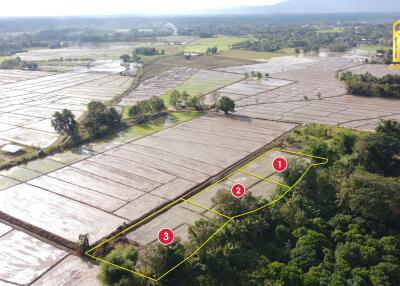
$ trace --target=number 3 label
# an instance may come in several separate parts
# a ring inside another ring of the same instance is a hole
[[[158,240],[161,244],[166,245],[167,245],[171,244],[174,240],[174,234],[172,230],[168,228],[163,228],[165,229],[161,229],[158,234]]]

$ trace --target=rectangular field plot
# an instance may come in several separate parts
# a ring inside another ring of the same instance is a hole
[[[291,185],[286,187],[291,187],[307,170],[313,162],[313,158],[312,156],[303,155],[292,153],[289,151],[281,151],[275,149],[268,152],[264,154],[252,162],[246,165],[238,170],[244,173],[262,179],[264,179],[276,184],[283,185],[283,177],[288,170],[289,165],[294,164],[298,174],[297,178],[293,181]],[[319,159],[314,157],[318,162],[323,162],[326,161],[322,158]]]
[[[270,157],[288,155],[293,156],[303,156],[309,159],[304,161],[308,163],[313,157],[323,161],[309,165],[314,166],[327,163],[326,159],[284,150],[273,149],[257,158],[243,167],[244,169],[250,166],[250,170],[254,172],[265,172],[265,163],[270,165],[266,172],[274,181],[266,179],[260,176],[248,173],[239,168],[227,176],[187,199],[182,197],[168,204],[168,200],[177,195],[184,194],[186,188],[190,188],[190,182],[179,179],[172,181],[152,192],[141,197],[118,210],[114,213],[136,223],[86,252],[87,255],[104,263],[108,263],[131,273],[157,282],[196,254],[203,255],[202,248],[208,246],[212,238],[216,235],[228,224],[236,218],[254,213],[278,201],[293,188],[278,183],[279,177],[271,170],[272,164]],[[182,243],[186,248],[185,258],[169,269],[156,270],[148,265],[148,257],[157,252],[161,248],[166,248],[175,241]],[[126,246],[130,245],[138,249],[139,257],[136,266],[132,269],[128,269],[107,261],[107,253],[119,245]],[[302,177],[308,170],[307,165],[304,164],[305,169],[300,171]],[[173,195],[168,194],[178,188],[181,189]],[[147,212],[148,209],[159,209],[154,212]],[[275,193],[278,187],[283,193]],[[183,184],[182,188],[178,187]]]
[[[230,222],[229,218],[213,213],[215,217],[220,218],[211,220],[209,216],[210,211],[196,206],[190,203],[179,200],[166,207],[164,211],[154,219],[151,220],[151,216],[143,220],[136,225],[123,231],[123,232],[102,244],[88,251],[87,254],[107,261],[104,255],[104,249],[117,246],[121,241],[126,246],[130,244],[139,250],[139,255],[138,262],[135,269],[128,269],[128,270],[141,276],[156,280],[170,272],[176,267],[200,251],[203,247],[207,247],[207,242],[222,229],[226,224]],[[155,273],[149,269],[146,260],[141,258],[152,254],[157,247],[168,247],[161,243],[168,236],[163,236],[163,229],[169,229],[173,237],[173,241],[177,241],[187,246],[187,252],[183,260],[178,262],[169,269],[164,269],[159,273]],[[188,244],[191,235],[196,235],[196,244]],[[203,225],[207,225],[207,231],[204,231]]]
[[[62,261],[57,265],[42,276],[42,277],[32,284],[32,286],[49,286],[60,285],[60,277],[62,277],[62,285],[67,286],[99,286],[102,284],[98,281],[97,277],[99,269],[97,265],[93,264],[73,255],[70,255]]]
[[[114,74],[104,73],[92,73],[81,70],[79,71],[69,72],[57,74],[43,74],[43,76],[34,76],[21,81],[12,81],[7,84],[1,85],[1,73],[0,76],[0,139],[4,139],[22,144],[44,148],[49,146],[56,140],[58,136],[52,126],[50,119],[55,112],[64,109],[70,109],[78,119],[86,109],[86,105],[92,100],[107,101],[122,94],[130,85],[131,79]]]
[[[13,230],[0,237],[0,247],[1,251],[0,260],[0,277],[1,281],[5,281],[5,285],[27,285],[37,278],[63,258],[67,253],[24,233],[17,230]]]
[[[269,200],[272,196],[278,185],[240,172],[235,172],[224,179],[189,198],[187,201],[196,205],[210,209],[227,216],[232,217],[240,215],[246,212],[255,210],[260,206],[255,198]],[[245,194],[239,197],[241,194],[237,193],[238,197],[236,197],[231,193],[236,191],[234,187],[238,184],[242,185],[245,189]],[[239,203],[243,205],[243,207],[234,212],[232,212],[229,208],[225,209],[227,201],[228,202],[234,205]]]
[[[77,241],[80,233],[89,233],[92,242],[97,241],[123,224],[125,220],[98,209],[61,196],[27,184],[22,184],[0,192],[0,199],[2,203],[0,206],[0,210],[9,215],[55,234],[71,241]]]

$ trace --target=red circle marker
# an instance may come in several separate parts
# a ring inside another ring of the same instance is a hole
[[[231,187],[231,192],[232,196],[237,197],[235,198],[240,198],[244,196],[246,191],[245,192],[245,187],[241,184],[236,184]]]
[[[158,240],[161,244],[166,245],[167,245],[171,244],[174,240],[174,234],[172,230],[168,228],[163,228],[165,229],[161,229],[158,234]]]
[[[282,172],[286,170],[287,166],[287,160],[285,158],[281,157],[278,157],[273,160],[272,165],[276,172]]]

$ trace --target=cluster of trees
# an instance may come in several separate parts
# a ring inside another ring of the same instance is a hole
[[[120,129],[124,125],[121,121],[121,117],[117,110],[113,107],[107,107],[101,102],[97,101],[93,101],[88,104],[88,110],[86,115],[81,124],[77,122],[73,113],[69,110],[65,109],[61,112],[55,112],[51,121],[53,128],[60,134],[65,136],[74,143],[78,142],[83,139],[99,138]]]
[[[184,107],[192,108],[198,111],[203,110],[204,106],[202,105],[200,96],[193,96],[187,93],[186,91],[180,92],[177,90],[173,90],[170,95],[169,100],[170,105],[175,107],[176,108],[186,108]]]
[[[329,158],[329,163],[323,167],[312,169],[293,190],[278,202],[254,214],[237,219],[229,224],[196,255],[161,280],[158,285],[191,286],[257,286],[261,285],[308,286],[364,285],[369,286],[400,286],[400,183],[399,179],[400,125],[397,121],[385,121],[377,129],[376,133],[363,134],[358,132],[319,125],[307,125],[287,137],[298,145],[304,144],[305,152]],[[131,247],[119,246],[108,254],[107,259],[132,269],[138,269],[157,275],[181,261],[185,253],[197,246],[201,238],[213,232],[222,222],[221,217],[197,223],[189,229],[189,242],[184,244],[178,240],[168,247],[157,245],[141,255],[138,265],[138,251]],[[104,264],[99,276],[104,285],[153,285],[146,280]],[[255,204],[265,205],[254,197],[232,202],[232,196],[214,199],[217,211],[230,212],[244,211]],[[288,170],[283,177],[286,184],[291,185],[299,177],[301,161],[289,161]],[[285,190],[277,188],[276,197]]]
[[[215,47],[208,47],[206,51],[206,54],[209,55],[214,55],[218,53],[218,47],[214,46]]]
[[[139,101],[129,109],[129,116],[133,119],[138,122],[143,122],[147,120],[151,117],[155,115],[158,115],[163,112],[166,108],[163,99],[160,98],[153,95],[150,99],[146,100]]]
[[[136,54],[141,55],[149,56],[160,55],[164,55],[165,53],[164,49],[160,49],[162,50],[160,51],[153,47],[139,47],[135,49],[136,53]]]
[[[262,39],[260,40],[247,40],[243,42],[235,43],[237,44],[232,45],[232,48],[237,49],[242,49],[246,50],[259,51],[274,52],[280,50],[280,44],[275,41],[270,40],[272,39]]]
[[[0,65],[0,69],[22,69],[29,70],[33,71],[38,69],[38,64],[34,62],[22,61],[20,57],[17,57],[8,59],[2,61]]]
[[[372,96],[385,97],[400,98],[400,76],[388,74],[382,77],[378,77],[374,76],[368,72],[364,74],[354,74],[350,72],[344,72],[339,75],[340,80],[345,82],[347,91],[349,94],[365,96]]]
[[[269,76],[269,73],[262,74],[261,72],[251,71],[250,74],[246,72],[245,74],[245,78],[248,78],[249,76],[256,77],[260,80],[261,78],[266,77],[264,78],[269,78],[270,74]]]
[[[139,62],[140,60],[140,58],[137,54],[135,50],[133,52],[132,50],[132,55],[126,54],[121,55],[120,58],[121,59],[123,63],[128,63]]]
[[[387,64],[387,65],[392,63],[393,59],[393,49],[391,48],[387,49],[383,49],[381,48],[376,50],[376,57],[369,63],[374,63]]]

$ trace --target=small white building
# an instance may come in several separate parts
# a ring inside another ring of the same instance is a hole
[[[1,148],[2,152],[7,153],[13,155],[17,154],[23,151],[26,148],[17,145],[11,144],[7,144]]]

